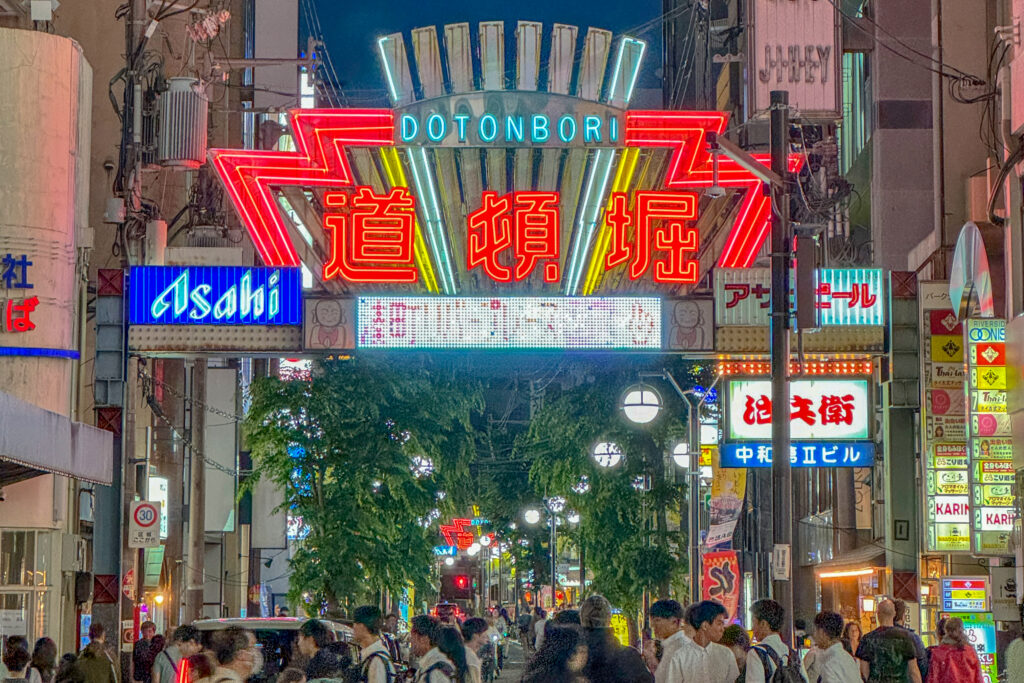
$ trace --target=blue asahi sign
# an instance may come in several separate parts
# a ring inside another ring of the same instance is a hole
[[[301,325],[301,271],[297,268],[187,266],[139,266],[131,268],[129,286],[129,323],[136,325]]]

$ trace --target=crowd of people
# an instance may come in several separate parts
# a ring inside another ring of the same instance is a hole
[[[797,620],[792,644],[781,636],[786,616],[780,603],[762,599],[751,605],[752,633],[729,621],[726,609],[716,601],[702,601],[685,608],[675,600],[660,600],[649,606],[650,631],[636,648],[620,644],[612,630],[612,607],[602,595],[591,595],[576,609],[564,609],[549,615],[539,608],[518,624],[528,657],[521,683],[862,683],[982,683],[984,679],[978,657],[959,618],[941,619],[937,626],[937,644],[926,649],[919,635],[902,625],[907,607],[900,601],[881,600],[876,608],[877,628],[862,635],[858,622],[845,623],[840,614],[824,611],[815,616],[811,630]],[[339,641],[325,622],[313,619],[302,622],[288,658],[283,660],[265,652],[252,631],[234,626],[208,633],[205,639],[192,624],[177,627],[166,644],[151,622],[144,623],[132,654],[131,679],[140,683],[244,683],[248,681],[283,683],[396,683],[486,683],[495,679],[503,664],[502,638],[516,628],[506,610],[490,610],[486,616],[459,620],[454,610],[411,618],[407,653],[395,638],[397,615],[384,616],[378,607],[365,604],[352,612],[352,643]],[[117,669],[108,651],[105,629],[95,622],[89,629],[89,643],[81,652],[65,654],[58,662],[56,643],[41,637],[30,651],[25,637],[11,635],[3,643],[0,676],[3,683],[118,683]],[[1017,639],[1006,655],[1024,661],[1024,639]],[[1024,682],[1023,671],[1008,668],[1010,683]]]

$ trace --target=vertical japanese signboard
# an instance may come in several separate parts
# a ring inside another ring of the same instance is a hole
[[[966,322],[967,370],[966,398],[968,410],[968,453],[971,481],[972,523],[972,553],[978,555],[1012,555],[1009,545],[1016,515],[1012,432],[1007,408],[1006,377],[1005,321],[1000,319],[973,319]]]
[[[951,308],[947,282],[920,282],[919,290],[921,382],[922,392],[922,446],[925,486],[925,544],[927,552],[956,553],[970,551],[971,506],[964,401],[959,398],[964,384],[964,344],[962,326]]]
[[[840,51],[838,13],[835,4],[827,0],[749,0],[751,26],[748,65],[751,113],[763,112],[769,107],[771,90],[784,90],[790,93],[789,103],[803,114],[838,119],[840,101],[838,91]]]

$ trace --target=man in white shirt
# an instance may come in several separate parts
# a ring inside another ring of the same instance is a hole
[[[484,645],[488,644],[487,631],[488,627],[486,622],[483,618],[473,617],[468,619],[463,623],[461,631],[464,640],[467,664],[469,671],[469,677],[465,683],[482,683],[482,670],[483,664],[479,655]]]
[[[781,605],[772,599],[758,600],[751,606],[752,624],[752,632],[758,643],[748,651],[745,670],[745,683],[765,683],[770,680],[776,669],[776,665],[768,653],[769,648],[773,651],[779,661],[787,665],[791,650],[782,640],[779,634],[784,622],[785,612]]]
[[[438,633],[440,629],[440,622],[437,618],[430,615],[417,615],[411,620],[410,639],[412,650],[417,659],[417,668],[414,683],[453,683],[456,679],[456,668],[450,659],[443,654],[437,646]]]
[[[383,621],[381,610],[377,606],[365,605],[356,608],[353,614],[353,629],[354,639],[361,649],[359,653],[359,664],[362,677],[368,683],[389,683],[394,678],[395,670],[388,650],[381,638],[381,632]]]
[[[660,662],[654,673],[656,683],[668,683],[668,663],[674,655],[688,639],[682,629],[682,621],[684,613],[682,606],[676,600],[660,600],[651,605],[649,612],[651,625],[654,635],[661,643],[662,653]]]
[[[534,632],[534,647],[535,651],[541,649],[544,641],[544,630],[548,620],[548,614],[542,609],[538,607],[537,610],[537,619],[533,626]]]
[[[656,673],[665,675],[661,680],[672,683],[734,683],[740,674],[735,658],[729,649],[717,643],[721,638],[726,626],[727,612],[720,603],[713,601],[703,601],[690,607],[686,612],[687,620],[695,632],[692,639],[681,633],[680,646],[667,658],[663,657]]]
[[[815,630],[812,637],[817,650],[814,658],[813,671],[809,671],[811,683],[861,683],[862,679],[859,664],[844,648],[841,639],[845,621],[839,613],[824,611],[816,615],[814,620]]]

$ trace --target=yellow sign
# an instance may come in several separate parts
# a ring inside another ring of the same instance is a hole
[[[1006,390],[1006,367],[979,366],[971,369],[973,386],[979,389],[1000,390]]]
[[[628,621],[625,615],[620,612],[618,613],[613,613],[611,617],[611,628],[614,636],[619,643],[625,647],[629,647],[629,636]]]
[[[958,336],[931,336],[931,358],[933,362],[942,363],[959,362],[963,362],[963,339]]]
[[[1012,507],[1014,504],[1014,497],[1013,486],[1008,484],[1001,485],[985,485],[980,487],[981,497],[981,504],[985,506]]]
[[[935,549],[942,552],[951,552],[970,551],[970,528],[968,524],[945,523],[935,524],[935,532],[936,536],[934,546]]]
[[[701,446],[699,465],[701,467],[711,467],[717,454],[718,448],[716,445],[705,445],[707,444]]]

